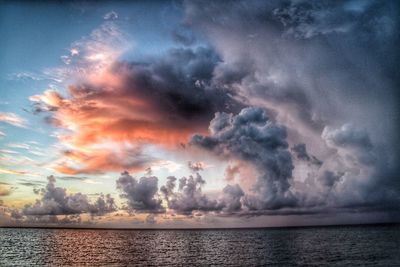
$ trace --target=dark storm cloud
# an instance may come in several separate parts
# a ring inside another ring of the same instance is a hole
[[[336,183],[340,178],[341,184],[341,190],[335,193],[338,206],[362,208],[370,207],[377,210],[393,210],[395,211],[400,209],[400,184],[397,178],[398,172],[397,154],[389,154],[385,148],[372,143],[369,134],[364,130],[359,129],[351,125],[345,125],[337,129],[325,128],[322,137],[327,142],[328,146],[337,150],[339,155],[343,155],[339,164],[345,164],[350,166],[345,169],[336,167],[335,174],[331,171],[325,172],[322,181],[326,185],[330,185]]]
[[[120,177],[117,181],[117,187],[121,192],[121,197],[127,200],[127,206],[129,210],[140,212],[154,212],[156,213],[165,211],[161,204],[162,202],[157,193],[158,191],[158,178],[154,176],[142,177],[138,180],[127,173],[129,172],[123,172]]]
[[[229,5],[219,2],[204,4],[200,1],[186,1],[186,23],[203,34],[216,50],[222,61],[215,68],[212,84],[234,92],[243,98],[248,105],[258,105],[267,110],[271,120],[286,126],[289,144],[305,144],[294,147],[293,152],[297,159],[319,165],[318,170],[312,169],[306,176],[304,181],[296,181],[289,186],[292,167],[286,166],[278,184],[281,189],[263,194],[272,198],[283,194],[278,192],[293,192],[297,201],[288,201],[285,205],[321,206],[341,209],[361,207],[365,210],[380,208],[384,210],[399,208],[400,186],[396,174],[400,171],[397,163],[400,158],[398,139],[399,112],[398,108],[400,77],[397,73],[400,55],[398,47],[399,5],[397,1],[230,1]],[[217,115],[211,128],[211,136],[197,136],[191,141],[220,155],[230,151],[244,159],[248,150],[242,148],[235,150],[238,146],[216,136],[214,132],[224,136],[230,126],[228,114]],[[266,201],[262,206],[258,201],[245,196],[245,203],[251,207],[266,207],[267,202],[276,207],[285,206],[277,200]],[[248,143],[247,132],[242,139],[236,138],[239,145]],[[259,186],[259,178],[255,188],[273,188],[277,185]]]
[[[291,151],[293,151],[298,159],[306,161],[318,166],[322,165],[323,162],[318,159],[314,156],[313,155],[309,155],[307,151],[306,146],[305,144],[297,144],[291,148]]]
[[[87,195],[81,193],[67,194],[66,188],[56,187],[56,180],[54,176],[49,176],[47,186],[36,192],[41,195],[41,198],[36,200],[35,204],[27,204],[21,211],[22,214],[26,216],[62,215],[71,215],[85,213],[98,214],[102,214],[114,211],[116,208],[113,198],[108,194],[99,196],[94,203],[91,203],[87,196]]]
[[[311,159],[306,150],[306,145],[304,144],[299,144],[292,147],[291,150],[296,153],[298,159],[309,161]]]
[[[331,171],[325,171],[320,179],[320,182],[325,186],[329,188],[332,188],[334,184],[340,180],[340,178],[345,174],[343,173],[335,173]]]
[[[210,124],[210,136],[194,135],[191,141],[191,144],[201,147],[218,155],[230,158],[238,158],[246,161],[255,166],[260,174],[254,187],[255,195],[246,197],[246,205],[251,209],[278,209],[287,206],[292,206],[296,205],[296,200],[290,190],[290,182],[293,167],[291,156],[288,150],[287,136],[285,127],[272,123],[262,109],[253,107],[244,109],[237,115],[222,113],[216,113],[215,117]]]
[[[369,136],[367,132],[356,128],[351,125],[347,124],[338,129],[332,129],[326,128],[322,134],[322,138],[326,140],[331,144],[335,146],[342,147],[352,147],[367,151],[371,150],[373,147]]]
[[[183,46],[188,46],[193,45],[196,40],[196,39],[193,32],[185,28],[181,28],[183,27],[177,29],[172,32],[172,38],[175,42],[185,45]]]
[[[399,38],[397,33],[399,8],[396,1],[371,1],[364,3],[352,1],[232,1],[229,6],[217,2],[204,6],[200,2],[192,1],[186,3],[187,22],[194,28],[205,34],[219,53],[222,61],[215,69],[213,83],[230,88],[235,88],[248,97],[256,98],[279,113],[285,112],[297,120],[296,125],[302,123],[313,129],[321,130],[327,124],[340,122],[344,124],[349,120],[362,120],[372,132],[374,123],[379,121],[388,132],[392,132],[394,123],[398,120],[398,114],[390,120],[386,119],[389,114],[396,114],[398,95],[396,87],[399,83],[398,75],[395,76],[399,54],[396,44]]]
[[[145,100],[152,104],[153,109],[161,113],[167,121],[172,121],[176,124],[184,123],[189,124],[207,123],[212,117],[215,112],[219,110],[237,110],[239,104],[235,101],[221,88],[210,87],[210,83],[213,76],[214,69],[220,60],[216,54],[210,48],[199,47],[195,49],[189,49],[179,48],[170,50],[164,57],[160,58],[152,59],[148,62],[142,63],[132,63],[127,65],[123,64],[115,67],[116,72],[120,66],[124,70],[128,69],[125,92],[129,96]]]

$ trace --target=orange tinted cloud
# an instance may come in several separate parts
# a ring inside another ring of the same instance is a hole
[[[173,51],[163,59],[151,61],[145,64],[139,64],[119,62],[112,51],[101,48],[84,58],[89,62],[84,72],[86,75],[68,87],[67,95],[63,96],[55,90],[47,90],[43,94],[33,96],[29,99],[35,103],[37,112],[49,112],[48,121],[62,130],[57,135],[65,150],[54,169],[64,173],[93,173],[107,171],[138,170],[148,163],[142,159],[153,161],[141,153],[132,154],[130,149],[153,144],[170,148],[182,143],[186,143],[193,133],[206,133],[209,122],[217,110],[229,111],[235,104],[231,97],[222,91],[208,89],[206,79],[211,79],[213,68],[208,67],[216,64],[215,57],[208,49],[199,49],[195,51],[188,49],[178,49]],[[134,160],[123,161],[127,154],[134,158],[140,158],[139,163]]]
[[[61,161],[55,164],[54,169],[62,173],[67,174],[91,173],[92,174],[101,173],[104,171],[115,171],[128,170],[133,172],[145,170],[150,164],[157,162],[156,159],[146,156],[138,149],[124,149],[119,151],[115,151],[104,149],[91,150],[84,152],[77,149],[75,150],[70,150],[64,151]]]
[[[35,176],[39,176],[38,174],[25,171],[19,171],[8,169],[6,169],[0,168],[0,174],[7,174],[20,175]]]
[[[112,91],[87,91],[83,88],[69,87],[70,98],[65,98],[53,90],[46,91],[43,95],[33,97],[30,99],[42,104],[44,110],[53,112],[52,123],[59,128],[67,130],[58,136],[60,141],[69,149],[64,152],[61,158],[55,166],[55,170],[66,174],[89,173],[99,173],[105,171],[115,171],[128,170],[132,172],[143,170],[155,160],[141,154],[141,151],[126,148],[125,144],[136,146],[148,144],[157,144],[168,147],[181,143],[185,143],[190,135],[194,132],[204,132],[205,128],[198,127],[191,125],[177,127],[170,121],[164,120],[162,114],[158,114],[151,104],[141,99],[125,97],[116,90]],[[112,148],[104,146],[108,143],[112,144]]]

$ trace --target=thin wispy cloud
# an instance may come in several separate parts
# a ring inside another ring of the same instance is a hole
[[[21,127],[23,128],[27,127],[27,123],[25,119],[18,115],[14,113],[8,112],[0,112],[0,122],[3,122],[17,127]]]
[[[36,177],[40,176],[39,174],[26,171],[22,171],[14,170],[10,169],[0,168],[0,174],[6,174],[21,175],[32,176]]]

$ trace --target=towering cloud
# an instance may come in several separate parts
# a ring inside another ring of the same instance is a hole
[[[395,44],[399,38],[397,33],[399,8],[397,1],[324,1],[250,1],[232,1],[229,6],[219,3],[211,3],[205,7],[200,2],[186,2],[186,22],[196,31],[200,31],[215,48],[222,61],[215,69],[212,84],[227,88],[245,99],[248,105],[257,105],[269,112],[270,120],[286,127],[284,141],[293,147],[293,153],[299,161],[308,161],[319,168],[297,165],[294,180],[289,179],[294,165],[283,145],[281,149],[287,157],[281,157],[281,152],[271,151],[283,164],[281,174],[265,175],[258,169],[264,179],[258,179],[256,194],[270,197],[245,198],[250,208],[265,208],[297,206],[309,209],[314,206],[342,209],[361,207],[365,210],[396,210],[399,206],[395,205],[400,196],[400,187],[395,175],[398,171],[399,149],[397,142],[399,119],[398,105],[399,97],[397,88],[400,83],[396,70],[400,53]],[[193,143],[221,155],[234,154],[246,160],[248,150],[239,150],[228,135],[235,126],[230,123],[231,115],[218,114],[211,125],[211,136],[195,136]],[[241,139],[233,137],[237,144],[246,143],[249,138],[246,131]],[[281,170],[266,163],[261,165],[274,170]],[[259,151],[253,147],[248,151]]]
[[[165,211],[161,204],[162,202],[157,193],[158,191],[158,178],[154,176],[142,177],[138,180],[130,175],[125,170],[117,181],[117,187],[121,192],[121,197],[127,199],[127,208],[132,211],[143,212],[147,212],[154,213]]]
[[[250,209],[276,209],[284,207],[296,205],[296,200],[290,190],[290,182],[293,166],[286,139],[286,129],[271,122],[263,110],[259,108],[247,108],[242,110],[239,114],[235,116],[231,114],[223,113],[217,113],[215,117],[210,124],[210,136],[195,135],[191,141],[192,144],[211,151],[219,155],[230,158],[238,158],[255,165],[259,173],[256,184],[254,188],[255,196],[248,196],[245,202]]]

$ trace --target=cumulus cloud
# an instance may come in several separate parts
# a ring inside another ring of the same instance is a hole
[[[66,188],[56,187],[56,178],[53,176],[49,176],[46,187],[36,191],[42,198],[37,199],[35,203],[26,205],[21,211],[24,216],[43,216],[66,215],[76,215],[84,213],[98,214],[102,214],[114,211],[116,207],[114,200],[109,194],[99,196],[93,204],[86,194],[80,193],[68,194]]]
[[[255,166],[259,172],[259,176],[253,190],[254,190],[255,196],[248,196],[246,205],[253,209],[276,209],[284,207],[296,205],[296,200],[290,190],[290,181],[293,167],[291,156],[288,150],[287,136],[285,127],[272,123],[262,109],[253,107],[244,109],[237,115],[222,113],[217,113],[210,124],[210,136],[194,135],[191,141],[191,144],[201,147],[218,155],[230,158],[237,158],[249,162]]]
[[[223,189],[223,193],[221,198],[219,201],[219,206],[223,208],[221,209],[226,212],[234,212],[241,211],[242,209],[242,203],[241,198],[245,195],[241,187],[237,184],[233,185],[228,185]]]
[[[138,212],[143,212],[157,213],[165,211],[162,205],[162,200],[158,196],[158,178],[154,176],[142,177],[138,180],[125,171],[121,175],[117,181],[117,187],[121,192],[121,197],[127,200],[127,209]]]
[[[198,172],[194,175],[190,175],[189,177],[183,177],[178,180],[176,177],[172,176],[167,177],[167,183],[160,188],[160,191],[165,199],[170,210],[179,214],[189,215],[213,212],[219,214],[230,214],[236,212],[240,212],[242,209],[242,197],[244,196],[244,192],[238,184],[232,185],[226,185],[220,193],[218,199],[212,199],[206,194],[202,192],[202,188],[206,182]],[[176,188],[177,181],[179,186]]]
[[[161,192],[163,192],[169,208],[178,213],[185,214],[190,214],[194,211],[211,211],[216,210],[217,206],[217,201],[209,199],[206,195],[202,193],[202,187],[205,183],[201,176],[197,172],[194,176],[190,175],[189,177],[183,177],[179,179],[178,192],[172,192],[175,186],[176,177],[168,177],[168,181],[167,185],[161,188]]]

